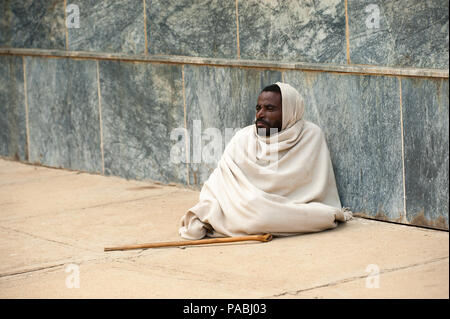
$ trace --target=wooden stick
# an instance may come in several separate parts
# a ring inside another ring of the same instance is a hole
[[[267,242],[273,239],[272,234],[265,234],[263,235],[258,235],[240,236],[234,237],[216,238],[196,240],[181,241],[167,242],[151,243],[134,245],[117,247],[108,247],[104,248],[104,251],[127,250],[139,249],[152,248],[164,247],[177,246],[200,245],[206,244],[223,243],[245,241],[256,241]]]

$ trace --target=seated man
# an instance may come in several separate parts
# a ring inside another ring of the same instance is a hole
[[[339,221],[344,222],[352,218],[352,213],[341,206],[329,152],[323,133],[317,125],[302,119],[304,111],[304,103],[299,93],[290,85],[278,82],[263,89],[257,100],[255,125],[248,126],[238,131],[229,142],[216,168],[202,187],[198,203],[182,217],[179,232],[182,237],[188,239],[199,239],[206,236],[213,237],[235,236],[268,233],[281,236],[320,231],[336,227]]]

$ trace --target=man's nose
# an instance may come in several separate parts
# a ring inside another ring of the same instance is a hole
[[[256,116],[257,119],[264,118],[265,113],[262,107],[261,109],[257,111]]]

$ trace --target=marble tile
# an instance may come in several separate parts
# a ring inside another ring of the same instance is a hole
[[[257,98],[261,90],[268,85],[281,80],[281,73],[277,71],[199,66],[186,66],[185,70],[187,123],[190,137],[190,184],[198,188],[202,186],[216,166],[227,143],[237,130],[253,123],[255,115],[255,107],[257,103]],[[220,138],[216,138],[211,129],[215,130]],[[199,121],[200,125],[196,126],[195,121]],[[196,145],[200,146],[197,153]],[[208,154],[212,156],[203,158]],[[218,146],[212,148],[213,144]],[[200,140],[195,136],[199,136]]]
[[[96,62],[83,60],[26,57],[27,92],[28,96],[29,116],[30,162],[39,163],[54,167],[59,167],[92,172],[101,172],[102,162],[101,157]]]
[[[449,85],[448,79],[420,79],[402,78],[402,95],[404,135],[405,161],[406,203],[407,218],[410,223],[426,226],[448,229],[449,195]]]
[[[236,17],[236,5],[234,0],[184,0],[180,1],[154,0],[146,0],[147,29],[148,39],[148,53],[153,54],[184,55],[191,56],[223,58],[237,58]]]
[[[184,117],[182,87],[182,75],[181,66],[143,63],[134,63],[107,61],[100,61],[100,76],[105,172],[109,175],[115,175],[127,178],[143,180],[147,179],[163,182],[187,183],[187,172],[185,163],[173,163],[171,156],[172,142],[170,138],[172,131],[177,128],[184,128]]]
[[[397,1],[390,1],[376,0],[368,2],[364,0],[348,1],[350,57],[352,63],[391,66],[431,68],[441,68],[445,69],[449,67],[449,0],[439,0],[423,1],[419,0]]]
[[[393,77],[345,75],[337,74],[289,71],[285,73],[285,81],[298,89],[305,99],[305,118],[321,127],[325,134],[330,152],[342,205],[348,207],[353,211],[362,213],[379,219],[400,220],[403,214],[402,148],[401,143],[400,109],[398,79]]]
[[[18,160],[24,161],[28,159],[26,140],[26,113],[25,106],[24,85],[22,57],[8,56],[0,56],[0,155]]]
[[[344,0],[316,1],[293,1],[271,0],[267,1],[248,0],[239,2],[239,24],[240,54],[242,59],[254,59],[284,61],[316,62],[325,63],[346,63],[345,12]]]
[[[0,0],[0,47],[27,48],[52,49],[65,49],[65,34],[64,11],[64,0],[26,0],[16,1]]]
[[[143,1],[129,0],[118,1],[110,0],[78,0],[72,3],[77,5],[79,9],[80,19],[79,28],[68,28],[68,35],[69,49],[73,51],[90,51],[141,54],[145,53],[145,27]]]

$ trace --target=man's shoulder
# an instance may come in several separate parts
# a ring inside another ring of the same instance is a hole
[[[227,144],[227,147],[236,143],[241,143],[239,142],[243,139],[247,139],[247,138],[251,132],[253,125],[248,125],[248,126],[241,128],[235,129],[235,131],[231,138]]]
[[[237,130],[233,137],[235,137],[237,138],[243,135],[248,135],[254,128],[254,124],[253,124],[246,126]]]
[[[302,134],[304,140],[310,141],[314,143],[319,143],[326,142],[326,137],[323,130],[316,124],[312,122],[306,121],[305,121]]]
[[[323,130],[316,124],[312,122],[304,120],[304,125],[303,130],[309,134],[320,135],[318,136],[323,135]]]

